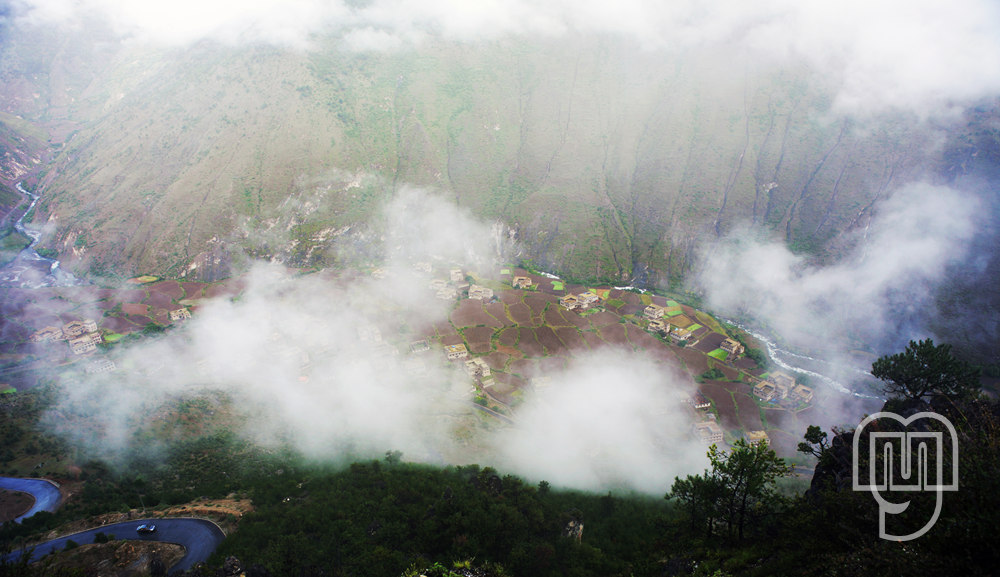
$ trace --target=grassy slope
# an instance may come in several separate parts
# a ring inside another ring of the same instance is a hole
[[[78,231],[92,231],[86,257],[74,266],[178,275],[193,260],[225,242],[273,251],[294,241],[310,244],[319,231],[358,222],[397,187],[408,183],[439,188],[483,218],[500,218],[519,231],[534,262],[577,276],[657,281],[686,272],[698,240],[749,221],[768,226],[802,248],[814,248],[845,227],[884,185],[889,170],[899,176],[920,159],[919,137],[890,122],[882,132],[861,134],[814,113],[826,105],[825,95],[803,84],[800,78],[709,60],[680,62],[602,40],[586,45],[428,45],[417,51],[383,55],[345,54],[334,45],[308,55],[261,48],[238,52],[200,46],[184,52],[123,57],[109,65],[69,112],[86,123],[55,163],[44,211],[58,216],[60,240],[75,239]],[[374,176],[358,188],[346,188],[358,172]],[[271,225],[293,221],[304,228]]]

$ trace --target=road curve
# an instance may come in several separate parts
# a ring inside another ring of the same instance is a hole
[[[107,525],[69,535],[37,545],[31,552],[31,561],[37,560],[49,553],[63,550],[70,539],[80,545],[93,543],[96,535],[102,533],[120,540],[160,541],[182,545],[186,550],[185,556],[167,571],[171,573],[189,569],[196,563],[206,560],[225,539],[225,535],[217,525],[207,520],[190,518],[156,518],[152,519],[142,519]],[[140,524],[156,524],[156,533],[139,535],[136,530]],[[17,561],[25,550],[12,553],[4,559],[9,562]]]
[[[42,479],[0,477],[0,489],[29,493],[35,500],[33,506],[26,512],[13,520],[17,523],[41,511],[54,512],[61,503],[61,493],[57,485],[51,481]]]

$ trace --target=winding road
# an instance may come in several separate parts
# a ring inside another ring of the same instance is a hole
[[[31,561],[37,560],[50,553],[63,550],[70,539],[80,545],[93,543],[96,535],[101,532],[118,540],[138,540],[167,542],[182,545],[186,550],[185,556],[173,566],[168,569],[170,573],[190,569],[196,563],[206,560],[225,539],[225,535],[218,526],[208,520],[189,518],[152,518],[116,523],[72,534],[37,545],[31,552]],[[141,535],[135,531],[140,524],[156,524],[156,533]],[[17,561],[25,551],[23,550],[9,554],[6,561]]]
[[[13,520],[17,523],[41,511],[55,512],[61,502],[61,494],[57,484],[44,479],[20,478],[0,477],[0,489],[30,494],[35,500],[33,506],[25,513]]]
[[[96,535],[101,532],[118,540],[135,540],[158,541],[178,544],[186,548],[185,556],[169,569],[170,573],[189,569],[196,563],[206,560],[225,539],[225,535],[216,524],[206,520],[191,518],[155,518],[135,520],[111,524],[65,536],[36,545],[31,551],[31,561],[36,560],[52,552],[63,550],[70,539],[80,545],[93,543]],[[61,501],[60,491],[53,482],[42,479],[29,479],[0,477],[0,488],[28,493],[36,499],[30,510],[15,519],[18,523],[40,511],[56,511]],[[144,524],[156,524],[156,533],[140,535],[136,532],[137,526]],[[19,560],[25,550],[21,550],[7,555],[4,560],[10,562]]]

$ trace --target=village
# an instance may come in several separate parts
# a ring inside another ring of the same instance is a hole
[[[566,366],[569,358],[602,346],[622,346],[646,350],[670,366],[683,365],[697,386],[683,402],[689,407],[694,424],[689,434],[706,445],[732,443],[741,437],[750,442],[772,441],[766,428],[785,436],[785,447],[797,432],[778,430],[773,426],[788,417],[777,417],[779,410],[791,414],[807,409],[813,404],[813,390],[782,371],[764,372],[747,354],[747,346],[707,314],[668,298],[632,290],[573,285],[555,277],[518,268],[502,268],[498,278],[483,277],[459,267],[434,267],[427,263],[417,263],[412,267],[427,277],[427,297],[453,303],[448,321],[406,343],[386,343],[377,325],[357,326],[357,342],[368,351],[382,351],[377,354],[405,355],[402,361],[412,375],[424,374],[430,358],[425,355],[437,347],[442,362],[462,367],[471,382],[470,401],[485,415],[513,423],[526,391],[545,389],[550,381],[547,374]],[[123,335],[110,328],[121,318],[112,316],[98,320],[82,318],[43,327],[30,334],[30,342],[38,346],[61,346],[84,362],[84,371],[90,375],[116,371],[115,362],[102,351]],[[154,314],[161,323],[177,325],[192,317],[191,301],[176,297],[159,303],[162,311]],[[301,360],[301,381],[309,380],[309,355],[285,338],[272,338],[274,352]],[[153,309],[144,303],[125,303],[107,312],[131,319],[142,312],[154,317]],[[386,274],[377,268],[369,274],[379,280]]]

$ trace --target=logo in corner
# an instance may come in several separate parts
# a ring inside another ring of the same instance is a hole
[[[863,419],[855,432],[853,440],[853,491],[871,490],[879,506],[879,538],[896,541],[909,541],[925,535],[936,522],[941,512],[944,491],[958,491],[958,440],[955,427],[948,419],[935,412],[919,412],[906,419],[893,412],[879,412]],[[909,507],[910,500],[900,503],[890,502],[883,497],[882,492],[890,493],[923,492],[936,492],[934,511],[929,521],[920,529],[906,535],[891,535],[886,530],[887,515],[899,515]],[[860,442],[864,429],[880,418],[898,421],[904,429],[900,432],[871,431],[868,437],[868,468],[867,482],[863,482],[859,465]],[[932,430],[910,431],[906,429],[909,424],[924,419],[940,422],[948,433]],[[950,455],[951,464],[944,464]],[[899,470],[893,467],[898,459]]]

